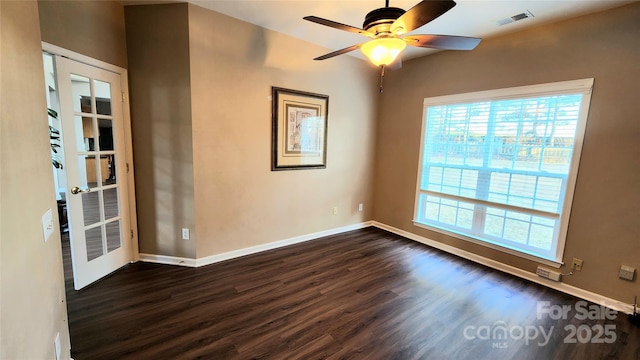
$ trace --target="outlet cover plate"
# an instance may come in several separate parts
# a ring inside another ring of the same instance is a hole
[[[583,263],[583,260],[577,258],[573,258],[572,265],[572,270],[579,271],[581,271]]]

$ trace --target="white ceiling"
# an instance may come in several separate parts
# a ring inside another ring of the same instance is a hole
[[[314,0],[282,0],[278,1],[258,0],[238,0],[232,1],[210,0],[188,0],[189,2],[253,24],[314,43],[327,48],[327,52],[340,49],[367,41],[366,37],[313,23],[302,19],[305,15],[312,15],[361,28],[366,14],[373,9],[384,7],[385,0],[318,1]],[[438,34],[468,36],[484,38],[515,31],[528,27],[599,11],[633,2],[626,0],[499,0],[456,0],[457,5],[445,14],[410,34]],[[496,25],[497,21],[529,10],[535,17],[501,26]],[[430,54],[436,50],[409,47],[403,54],[404,60]],[[390,0],[390,6],[407,10],[417,4],[420,0]],[[364,58],[358,50],[348,54]]]

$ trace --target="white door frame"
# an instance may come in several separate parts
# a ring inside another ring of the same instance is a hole
[[[42,50],[53,55],[58,55],[79,62],[119,74],[121,79],[121,88],[123,99],[124,141],[125,143],[125,160],[128,171],[127,171],[129,215],[129,222],[131,233],[131,253],[132,257],[131,262],[137,262],[139,259],[138,234],[135,195],[135,185],[133,159],[130,111],[128,81],[128,73],[126,69],[68,50],[42,41]]]

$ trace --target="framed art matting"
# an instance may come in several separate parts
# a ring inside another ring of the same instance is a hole
[[[319,94],[275,87],[272,87],[272,171],[326,168],[328,105],[329,96]]]

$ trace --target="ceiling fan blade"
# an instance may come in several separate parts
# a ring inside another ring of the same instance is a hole
[[[400,16],[392,25],[390,29],[392,33],[399,35],[407,33],[416,29],[430,22],[448,11],[456,5],[455,1],[449,0],[439,1],[423,0]]]
[[[403,38],[406,43],[411,46],[447,50],[472,50],[480,43],[481,39],[471,37],[444,35],[411,35]]]
[[[375,38],[375,34],[369,32],[363,29],[357,28],[352,26],[321,18],[314,16],[307,16],[302,19],[319,24],[327,26],[341,30],[360,34],[371,38]]]
[[[363,44],[356,44],[358,45],[353,45],[349,47],[334,51],[330,53],[314,58],[314,60],[323,60],[337,56],[346,53],[359,49]]]

